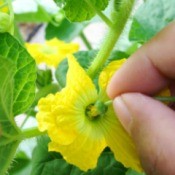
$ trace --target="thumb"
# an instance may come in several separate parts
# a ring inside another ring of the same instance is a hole
[[[143,95],[139,93],[126,93],[114,99],[114,109],[117,114],[119,119],[123,126],[128,132],[134,140],[142,165],[146,172],[150,175],[171,175],[175,174],[175,130],[175,112],[160,102],[155,100],[150,97]]]

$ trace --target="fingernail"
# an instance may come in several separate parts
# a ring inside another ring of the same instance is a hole
[[[130,127],[132,120],[132,116],[126,105],[121,96],[120,96],[116,98],[115,98],[113,102],[114,109],[116,114],[117,114],[117,117],[123,126],[125,130],[129,133],[130,133]]]

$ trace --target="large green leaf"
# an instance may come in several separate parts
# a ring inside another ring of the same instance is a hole
[[[66,16],[70,21],[74,21],[79,22],[91,19],[96,13],[96,11],[101,11],[105,9],[107,7],[109,0],[76,0],[64,0],[65,5],[64,8]],[[90,2],[94,9],[91,8],[87,2]]]
[[[36,67],[34,59],[29,55],[25,48],[24,48],[19,44],[17,40],[13,38],[10,34],[6,33],[2,34],[0,34],[0,55],[1,55],[9,59],[15,64],[16,70],[14,78],[14,86],[13,111],[14,115],[21,114],[19,113],[25,112],[32,103],[34,99],[35,93],[35,89],[36,71]]]
[[[175,1],[173,0],[168,0],[170,1],[164,0],[147,0],[146,2],[142,4],[138,10],[136,12],[134,16],[133,22],[131,27],[130,36],[130,40],[137,41],[141,43],[143,43],[147,41],[151,38],[164,27],[170,22],[174,20],[175,18],[175,11],[174,9],[175,5]]]
[[[0,106],[0,175],[4,175],[6,173],[13,158],[19,142],[15,140],[15,138],[19,133],[13,118],[12,108],[13,104],[13,92],[14,86],[13,78],[15,74],[16,68],[12,61],[4,58],[0,56]]]
[[[86,24],[82,23],[72,23],[70,22],[66,19],[64,19],[60,24],[59,26],[54,26],[53,24],[49,23],[46,29],[46,39],[51,39],[55,37],[56,37],[61,40],[63,40],[67,42],[69,42],[79,35],[84,28],[85,28]]]
[[[99,159],[97,167],[95,169],[84,172],[82,171],[78,168],[72,165],[67,163],[59,153],[52,152],[48,152],[48,148],[47,146],[50,140],[46,137],[40,137],[38,140],[38,144],[33,153],[32,164],[33,165],[31,175],[81,175],[125,175],[126,170],[121,164],[116,161],[115,160],[113,154],[109,151],[103,152]]]

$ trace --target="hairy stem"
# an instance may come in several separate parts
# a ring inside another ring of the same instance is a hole
[[[87,71],[87,72],[91,78],[94,78],[96,74],[100,71],[106,61],[109,57],[115,45],[123,31],[127,21],[129,17],[132,10],[132,8],[134,4],[134,0],[129,0],[131,1],[125,0],[123,0],[119,10],[115,15],[113,18],[114,18],[114,25],[110,28],[106,38],[104,42],[101,47],[101,48],[96,57]]]
[[[161,96],[155,96],[157,97],[153,97],[156,99],[163,102],[175,102],[175,96],[169,97],[167,97],[163,96],[165,97]]]
[[[175,102],[175,96],[170,97],[166,96],[158,96],[154,97],[154,99],[164,102]],[[107,106],[111,105],[113,102],[113,100],[108,100],[110,101],[106,101],[104,104]]]

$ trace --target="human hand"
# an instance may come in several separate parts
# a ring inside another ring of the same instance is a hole
[[[175,67],[175,21],[165,28],[156,36],[130,57],[124,65],[113,77],[108,86],[107,92],[111,98],[115,98],[113,105],[119,119],[123,126],[128,132],[130,134],[134,141],[140,157],[142,165],[148,175],[175,175],[175,112],[167,106],[160,102],[148,96],[153,95],[169,85],[173,94],[175,90]]]

